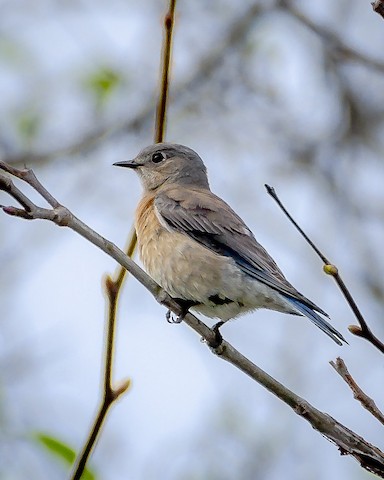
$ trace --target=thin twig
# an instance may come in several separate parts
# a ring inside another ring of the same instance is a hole
[[[373,415],[380,422],[384,425],[384,415],[379,409],[376,404],[374,400],[367,395],[365,393],[358,385],[349,372],[344,361],[339,357],[337,357],[336,362],[331,361],[330,364],[343,379],[348,385],[352,391],[355,399],[359,401],[363,407]]]
[[[172,40],[173,29],[175,18],[175,14],[176,0],[170,0],[169,4],[169,8],[164,18],[164,36],[162,58],[160,93],[157,105],[155,128],[154,143],[160,143],[164,141],[166,124],[166,114],[169,91],[169,77],[171,64]]]
[[[115,288],[115,284],[111,278],[107,276],[105,282],[107,295],[109,298],[109,308],[108,323],[106,328],[104,352],[103,356],[104,360],[104,371],[103,394],[103,398],[90,432],[83,447],[78,456],[74,464],[71,476],[71,480],[80,480],[85,468],[88,459],[101,432],[102,427],[108,412],[113,403],[123,394],[128,390],[130,383],[129,379],[124,380],[116,387],[112,387],[112,379],[114,352],[114,342],[116,323],[115,321],[116,297],[118,293]]]
[[[39,181],[35,175],[32,169],[25,168],[23,169],[18,169],[0,160],[0,168],[4,171],[28,183],[33,183],[35,189],[48,203],[50,205],[55,208],[60,206],[56,199],[47,191]]]
[[[338,447],[341,453],[350,455],[358,461],[363,468],[384,479],[384,453],[374,446],[327,414],[320,411],[273,378],[245,357],[224,339],[222,344],[216,349],[211,349],[218,357],[227,361],[259,383],[293,409],[295,413],[305,419],[319,432]],[[178,315],[184,311],[177,301],[173,299],[127,255],[112,243],[94,231],[71,213],[67,208],[61,205],[57,208],[47,209],[36,206],[30,201],[31,210],[27,213],[31,219],[47,219],[61,226],[66,226],[78,233],[113,258],[122,266],[128,270],[140,283],[144,285],[157,301]],[[197,332],[208,344],[212,344],[216,337],[215,333],[196,317],[188,312],[184,318],[184,322]],[[11,182],[0,182],[0,187],[18,201],[19,191]],[[4,211],[11,215],[22,217],[18,208],[2,207]],[[99,414],[97,421],[96,430],[99,428],[105,415],[104,409]],[[33,188],[35,187],[33,177],[25,181]],[[122,391],[127,387],[123,385]]]
[[[348,328],[351,333],[357,336],[364,338],[377,348],[384,354],[384,344],[372,333],[349,290],[340,275],[338,269],[319,249],[296,222],[284,206],[276,193],[274,188],[268,185],[264,185],[268,193],[276,202],[290,221],[322,260],[324,264],[323,269],[326,274],[330,275],[334,278],[360,325],[361,326],[351,325]]]
[[[104,395],[93,425],[83,448],[79,454],[75,465],[71,479],[76,480],[80,479],[95,443],[101,431],[102,426],[111,405],[120,395],[126,391],[129,385],[129,381],[124,382],[116,391],[112,386],[113,355],[114,349],[114,338],[117,319],[117,310],[119,295],[126,277],[127,269],[119,265],[113,278],[110,276],[106,276],[105,283],[105,289],[107,294],[108,308],[108,322],[106,332],[106,343],[104,355]],[[155,127],[155,144],[163,141],[165,132],[166,118],[172,43],[172,35],[175,13],[176,0],[170,0],[169,7],[164,19],[164,27],[165,31],[163,45],[161,75],[161,79]],[[137,242],[137,236],[134,228],[132,228],[128,238],[126,253],[129,258],[133,257]]]

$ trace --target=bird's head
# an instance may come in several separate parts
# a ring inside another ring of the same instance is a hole
[[[116,166],[126,167],[134,169],[137,172],[146,191],[152,191],[157,189],[164,185],[173,184],[181,186],[186,185],[205,188],[209,188],[206,168],[200,156],[193,150],[183,145],[167,143],[159,143],[147,147],[140,151],[138,155],[132,160],[117,162],[113,164]]]

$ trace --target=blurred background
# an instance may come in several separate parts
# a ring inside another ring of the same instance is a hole
[[[178,1],[167,140],[188,145],[197,151],[207,164],[212,189],[235,208],[296,287],[330,314],[332,322],[351,344],[340,348],[305,319],[262,310],[229,323],[221,331],[229,342],[282,383],[377,446],[383,448],[382,428],[356,401],[328,362],[340,355],[361,387],[383,408],[383,356],[370,345],[348,333],[347,328],[355,320],[331,278],[324,276],[320,261],[265,192],[264,183],[272,185],[300,225],[338,267],[372,329],[383,340],[384,257],[384,20],[372,11],[369,1],[326,0],[321,1]],[[2,0],[0,22],[0,156],[15,166],[29,165],[52,194],[97,231],[123,248],[142,189],[133,172],[112,167],[113,162],[131,158],[152,141],[165,1],[111,0]],[[347,478],[365,480],[372,477],[334,447],[272,395],[231,366],[215,358],[190,328],[165,322],[165,310],[131,277],[125,286],[120,303],[115,378],[132,378],[132,388],[113,408],[89,465],[98,479],[113,480],[254,480]],[[28,222],[1,214],[0,223],[0,479],[65,479],[69,468],[35,439],[42,432],[79,450],[84,441],[99,400],[105,308],[102,286],[103,274],[116,270],[113,260],[74,233],[44,221]],[[0,204],[13,203],[1,191]]]

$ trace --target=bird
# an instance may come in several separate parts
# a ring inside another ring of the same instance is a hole
[[[267,251],[257,240],[245,223],[225,201],[211,191],[204,162],[196,152],[187,146],[171,143],[158,143],[142,149],[134,159],[116,162],[112,165],[133,169],[139,175],[143,188],[143,195],[136,209],[135,223],[140,257],[146,271],[167,293],[179,302],[183,309],[181,320],[189,309],[220,321],[213,327],[219,343],[222,339],[219,329],[225,322],[246,313],[262,308],[295,315],[305,316],[340,346],[346,339],[324,317],[329,318],[328,314],[292,286]]]

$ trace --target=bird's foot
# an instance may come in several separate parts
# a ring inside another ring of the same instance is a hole
[[[167,322],[173,324],[177,324],[181,323],[184,319],[189,310],[192,306],[196,305],[196,302],[194,302],[182,299],[175,298],[181,307],[181,314],[178,316],[174,316],[173,312],[170,311],[172,310],[168,310],[166,314],[166,318]]]
[[[185,315],[185,313],[183,317],[182,315],[178,316],[174,315],[172,311],[168,309],[166,315],[166,319],[168,323],[172,324],[176,324],[181,323]]]
[[[217,323],[212,327],[212,331],[214,332],[215,336],[214,340],[210,342],[209,341],[209,346],[213,349],[217,349],[222,343],[223,342],[223,338],[220,331],[219,332],[220,327],[225,323],[222,321],[221,321]]]

